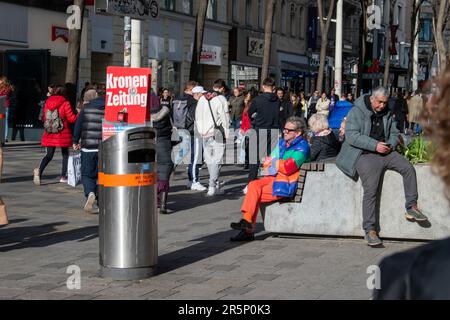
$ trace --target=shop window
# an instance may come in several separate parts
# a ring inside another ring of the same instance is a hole
[[[181,64],[178,62],[168,61],[167,66],[167,72],[166,87],[167,87],[172,90],[171,91],[177,95],[179,94],[180,84],[180,76]]]

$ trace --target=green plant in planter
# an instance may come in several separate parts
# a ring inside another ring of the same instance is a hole
[[[427,163],[431,161],[434,155],[436,150],[436,146],[430,141],[425,140],[422,135],[414,138],[409,145],[405,146],[405,144],[400,143],[396,149],[399,153],[403,155],[409,160],[411,164],[423,163]]]

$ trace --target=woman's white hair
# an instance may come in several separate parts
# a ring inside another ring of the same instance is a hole
[[[313,115],[312,115],[308,122],[310,129],[314,132],[319,132],[325,130],[329,128],[329,124],[326,116],[322,114],[315,114]]]

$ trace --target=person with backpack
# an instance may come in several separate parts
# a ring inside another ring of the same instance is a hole
[[[224,80],[219,79],[214,82],[213,92],[205,93],[198,101],[195,114],[195,121],[199,135],[202,137],[203,142],[204,154],[210,176],[207,196],[219,195],[224,193],[220,186],[219,180],[220,170],[225,148],[225,141],[229,135],[229,125],[228,102],[223,95],[226,87]]]
[[[170,186],[169,183],[170,177],[174,167],[174,163],[172,161],[172,131],[173,129],[171,115],[171,97],[170,100],[170,104],[164,103],[168,101],[169,96],[164,96],[168,90],[163,90],[163,95],[160,100],[153,104],[150,107],[151,120],[156,131],[156,151],[157,173],[157,204],[160,214],[167,214],[167,199]]]
[[[61,85],[57,85],[54,89],[51,96],[47,100],[44,106],[43,114],[44,128],[41,145],[46,148],[46,154],[42,159],[38,168],[35,168],[33,174],[34,174],[33,179],[35,185],[40,185],[43,172],[53,158],[56,148],[60,146],[62,154],[62,166],[60,182],[63,183],[67,183],[67,172],[69,152],[68,148],[72,146],[72,134],[68,125],[76,122],[78,116],[73,113],[71,105],[65,96],[66,92],[65,87]]]
[[[80,113],[75,125],[73,137],[73,146],[74,150],[81,150],[81,178],[86,199],[84,211],[88,213],[96,213],[93,206],[98,196],[97,192],[98,188],[97,180],[98,174],[98,147],[102,139],[102,122],[105,112],[105,90],[101,89],[97,90],[93,89],[89,89],[85,92],[84,96],[96,97],[85,105]]]

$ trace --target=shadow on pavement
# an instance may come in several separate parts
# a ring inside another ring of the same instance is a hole
[[[10,228],[0,230],[0,252],[7,252],[13,250],[36,247],[46,247],[58,243],[69,241],[86,241],[98,237],[98,226],[92,226],[58,232],[56,227],[69,223],[67,222],[56,222],[39,226],[33,226]]]
[[[206,192],[200,192],[188,191],[185,193],[177,194],[173,194],[172,195],[170,191],[167,200],[167,208],[170,214],[174,214],[180,211],[184,211],[191,210],[197,207],[205,206],[225,200],[235,200],[239,199],[243,195],[232,191],[224,186],[225,193],[224,195],[210,196],[206,196]]]
[[[238,233],[238,231],[229,229],[230,230],[190,240],[189,241],[200,242],[193,245],[170,253],[164,254],[158,257],[157,274],[162,274],[185,266],[213,256],[249,243],[250,242],[231,242],[230,238]],[[255,237],[255,241],[262,241],[273,235],[267,233]],[[257,223],[256,228],[256,232],[262,231],[262,223]]]
[[[29,181],[32,185],[33,181],[33,172],[31,172],[30,175],[17,177],[12,177],[4,178],[2,179],[2,183],[16,183]],[[41,182],[47,180],[51,179],[60,178],[60,175],[56,175],[58,174],[54,175],[47,175],[45,176],[45,180],[41,180]],[[51,183],[43,183],[40,185],[53,184]]]

